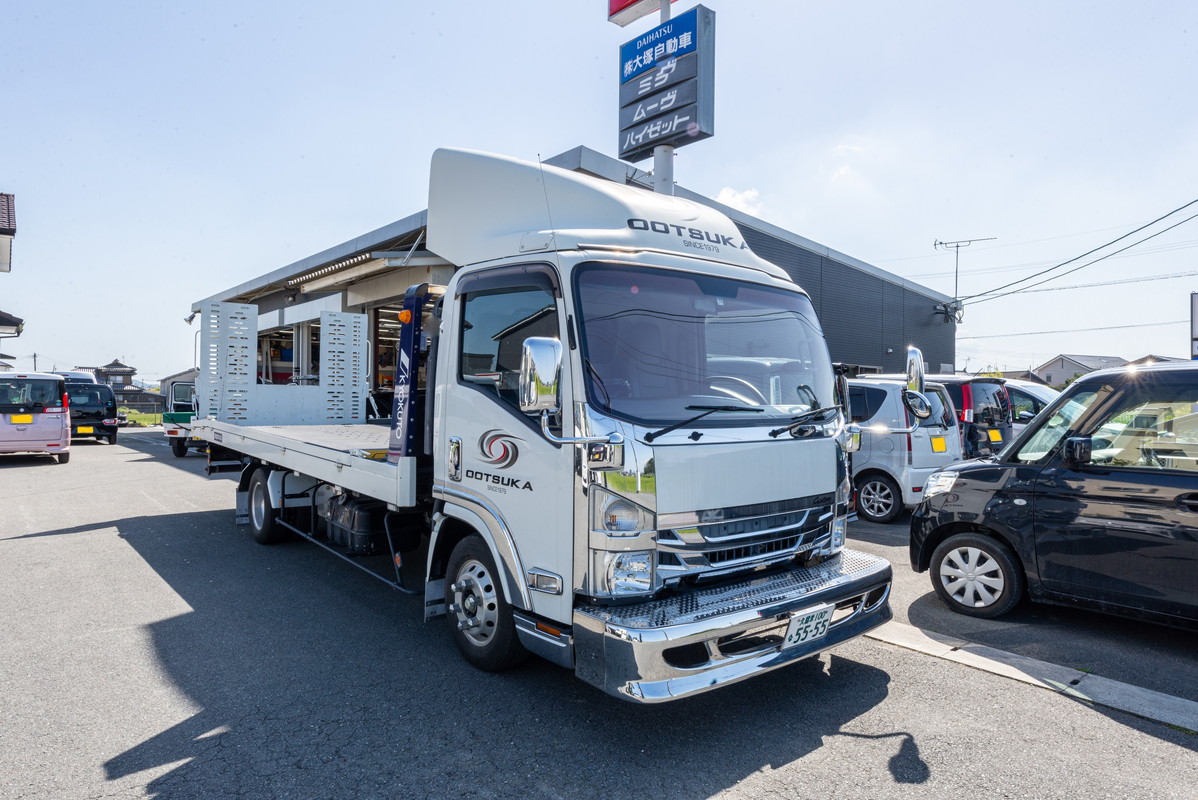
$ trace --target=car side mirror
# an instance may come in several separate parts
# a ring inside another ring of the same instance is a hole
[[[1088,437],[1070,437],[1064,441],[1064,459],[1067,465],[1074,466],[1089,464],[1092,458],[1092,439]]]
[[[530,337],[523,342],[519,382],[519,405],[522,412],[529,415],[545,412],[556,414],[559,409],[559,389],[563,347],[558,339],[547,337]]]
[[[1023,422],[1027,422],[1031,420],[1036,416],[1035,412],[1028,410],[1024,410],[1019,413],[1018,416],[1019,421]]]

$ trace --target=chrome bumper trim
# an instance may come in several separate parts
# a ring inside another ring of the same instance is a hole
[[[885,559],[848,549],[821,564],[692,592],[632,606],[575,609],[574,616],[575,667],[577,676],[621,699],[639,703],[656,703],[696,694],[793,663],[868,631],[890,619],[889,594],[892,567]],[[744,638],[782,627],[793,612],[832,602],[842,609],[823,638],[782,651],[780,637],[771,636],[744,647]],[[677,665],[683,652],[695,663]],[[720,643],[742,645],[726,652]]]

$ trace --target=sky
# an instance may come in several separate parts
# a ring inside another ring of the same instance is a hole
[[[458,145],[537,161],[581,145],[616,155],[619,45],[657,25],[657,13],[623,28],[608,22],[604,0],[519,0],[512,2],[152,2],[5,3],[0,18],[0,191],[17,196],[12,273],[0,273],[0,309],[26,320],[22,337],[0,340],[0,350],[18,370],[89,367],[120,359],[150,382],[193,365],[196,327],[184,323],[192,303],[426,208],[429,157],[436,147]],[[1191,86],[1198,62],[1198,5],[1188,0],[971,3],[927,0],[819,3],[790,0],[705,0],[716,15],[715,137],[677,149],[676,183],[938,292],[968,299],[1118,241],[1043,277],[1083,267],[1028,291],[964,305],[957,346],[957,369],[1026,369],[1067,354],[1190,357],[1190,296],[1198,284],[1198,198],[1198,109]],[[935,242],[973,242],[955,250]],[[675,15],[695,4],[675,2]]]

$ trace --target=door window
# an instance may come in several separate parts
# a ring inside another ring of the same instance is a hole
[[[871,420],[880,410],[886,398],[885,390],[874,387],[856,386],[850,385],[849,389],[850,413],[853,422],[865,422]]]
[[[495,289],[468,293],[464,296],[459,355],[459,377],[462,382],[476,386],[514,407],[518,407],[518,384],[523,342],[531,336],[558,338],[559,332],[554,297],[542,287],[517,287]]]
[[[1120,467],[1179,470],[1198,473],[1198,381],[1179,379],[1181,375],[1158,381],[1150,378],[1131,387],[1102,417],[1091,433],[1092,463]]]
[[[1039,413],[1047,404],[1029,394],[1008,385],[1007,389],[1011,403],[1012,415],[1014,419],[1018,420],[1023,413],[1028,412],[1033,416]]]
[[[1078,420],[1094,403],[1099,394],[1094,391],[1083,391],[1078,393],[1058,408],[1052,416],[1046,419],[1015,455],[1015,460],[1026,463],[1036,463],[1045,458],[1066,436],[1075,434]]]

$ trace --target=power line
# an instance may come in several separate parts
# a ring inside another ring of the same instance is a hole
[[[1129,237],[1195,204],[1198,204],[1198,199],[1195,199],[1161,216],[1154,220],[1108,242],[1092,249],[1075,257],[1041,271],[993,289],[963,298],[958,299],[963,301],[995,294],[1003,290],[1046,274],[1062,267],[1080,260]],[[1140,242],[1147,241],[1160,233],[1147,237]],[[1177,226],[1175,225],[1166,229],[1166,231]],[[1183,222],[1193,219],[1192,216]],[[1098,259],[1094,262],[1090,262],[1091,264],[1103,259]],[[1062,277],[1059,275],[1053,277]]]
[[[1084,332],[1101,331],[1123,329],[1150,327],[1188,323],[1190,320],[1179,320],[1177,321],[1124,325],[1118,326],[1105,326],[1090,328],[1026,332],[979,336],[966,336],[960,337],[960,341],[965,341],[1025,336],[1054,334]]]
[[[1008,272],[1044,267],[1053,263],[1051,260],[1039,260],[992,267],[984,267],[962,270],[966,275],[978,275]],[[1158,245],[1130,254],[1120,254],[1121,258],[1141,258],[1142,256],[1192,248],[1198,246],[1198,240],[1187,240],[1179,242]],[[927,273],[905,274],[902,276],[909,279],[920,279],[946,277],[954,273],[948,272],[931,272]]]
[[[1090,262],[1085,263],[1057,275],[1051,276],[1028,287],[990,296],[984,296],[990,293],[983,293],[978,295],[974,295],[975,298],[981,298],[969,304],[972,305],[1026,291],[1032,287],[1041,285],[1048,282],[1072,273],[1123,252],[1155,237],[1163,234],[1198,217],[1197,213],[1187,218],[1145,238],[1105,255],[1099,257]],[[1028,280],[1037,276],[1033,275],[1021,280]],[[1017,281],[1013,283],[1018,283],[1023,281]],[[1078,260],[1073,258],[1071,261]],[[1198,202],[1197,200],[1192,202]]]
[[[1038,289],[1029,289],[1021,290],[1021,293],[1036,293],[1097,287],[1164,280],[1198,276],[1198,271],[1185,272],[1135,278],[1131,278],[1086,284],[1073,285],[1060,287],[1053,287]]]

